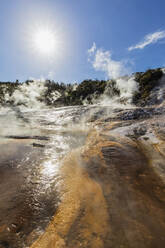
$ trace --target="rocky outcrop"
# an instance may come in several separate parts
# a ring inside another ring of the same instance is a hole
[[[105,122],[105,115],[92,122],[94,129],[89,134],[83,149],[72,152],[65,160],[61,170],[64,180],[64,194],[57,212],[44,233],[30,248],[48,248],[61,247],[73,248],[71,247],[110,248],[126,247],[135,248],[153,248],[155,247],[164,248],[165,244],[165,192],[164,188],[165,184],[165,126],[163,123],[164,116],[159,116],[159,120],[154,113],[157,113],[158,109],[154,109],[156,110],[146,118],[123,118],[123,112],[117,112],[117,117],[115,122],[111,120]],[[130,111],[135,114],[137,110],[135,109]]]

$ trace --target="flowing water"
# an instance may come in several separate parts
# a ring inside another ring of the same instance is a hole
[[[83,124],[78,124],[75,119],[80,117],[80,112],[77,107],[68,108],[52,109],[21,111],[17,109],[3,109],[0,114],[1,126],[0,133],[1,137],[0,146],[0,194],[1,198],[0,205],[0,247],[23,247],[25,243],[31,243],[34,238],[43,231],[49,221],[54,214],[59,204],[61,196],[61,186],[63,178],[61,178],[60,169],[61,162],[65,155],[73,149],[83,146],[88,130],[88,126]]]
[[[165,154],[164,133],[164,107],[146,108],[118,108],[95,106],[75,106],[73,107],[49,108],[38,109],[2,108],[0,114],[0,244],[0,248],[21,248],[25,247],[38,248],[53,248],[59,247],[76,248],[80,247],[107,248],[131,247],[136,248],[156,247],[165,248],[165,173],[164,158]]]

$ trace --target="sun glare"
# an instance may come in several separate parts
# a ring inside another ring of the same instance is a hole
[[[54,33],[50,30],[44,29],[40,29],[35,32],[34,39],[34,43],[35,49],[39,51],[41,54],[48,55],[52,54],[57,48],[57,38]]]

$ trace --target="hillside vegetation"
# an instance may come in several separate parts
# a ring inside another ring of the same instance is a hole
[[[89,79],[85,80],[79,84],[67,84],[55,82],[50,80],[46,80],[43,82],[38,83],[40,91],[41,92],[37,95],[35,97],[38,101],[47,105],[48,106],[65,106],[74,105],[93,104],[93,98],[96,102],[104,93],[109,99],[115,96],[120,97],[121,89],[117,87],[116,80],[107,80],[109,81],[101,80],[93,80]],[[149,98],[150,94],[154,87],[159,85],[159,82],[163,74],[162,69],[158,68],[159,69],[150,69],[145,72],[138,72],[133,75],[135,81],[137,82],[139,90],[135,92],[132,98],[133,104],[138,105],[146,105]],[[30,80],[20,83],[19,84],[18,80],[15,82],[0,82],[0,102],[1,106],[8,105],[25,105],[26,107],[26,102],[21,101],[18,99],[18,93],[24,94],[22,98],[29,97],[30,88],[34,83],[37,84],[37,82]],[[37,87],[32,89],[33,93],[38,90]]]

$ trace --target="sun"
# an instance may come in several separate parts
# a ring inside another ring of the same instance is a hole
[[[33,41],[35,49],[36,50],[41,54],[46,55],[51,55],[57,48],[57,38],[55,34],[56,33],[49,29],[45,29],[39,28],[41,29],[36,30],[35,35],[34,33]]]

